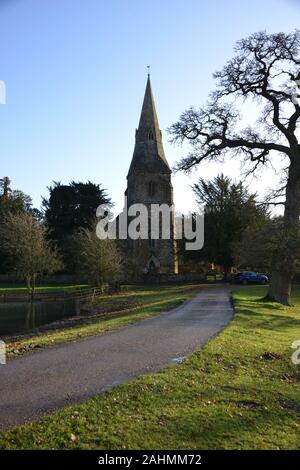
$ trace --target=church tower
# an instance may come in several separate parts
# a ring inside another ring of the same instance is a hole
[[[169,208],[173,206],[173,188],[171,182],[171,170],[165,156],[162,140],[162,134],[159,126],[149,73],[148,75],[147,84],[138,128],[135,135],[135,146],[131,163],[127,177],[127,189],[125,193],[128,207],[133,204],[142,203],[148,208],[149,218],[149,226],[151,221],[150,204],[167,204]],[[174,239],[174,213],[170,214],[171,239],[162,239],[160,233],[160,238],[156,240],[152,239],[144,240],[140,239],[128,241],[129,254],[134,273],[137,277],[143,274],[172,274],[177,273],[176,243]]]

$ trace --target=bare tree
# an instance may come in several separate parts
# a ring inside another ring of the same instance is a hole
[[[122,257],[116,244],[115,240],[106,239],[104,240],[98,238],[95,230],[81,229],[74,235],[72,244],[74,256],[77,261],[77,271],[93,286],[98,286],[102,287],[106,284],[112,285],[116,284],[120,280],[120,276],[122,272]]]
[[[300,103],[297,87],[300,83],[300,30],[288,34],[281,33],[269,35],[265,32],[256,33],[238,42],[235,49],[236,55],[220,72],[215,73],[214,77],[217,81],[216,89],[210,96],[207,105],[199,110],[191,108],[182,114],[178,122],[171,126],[170,131],[173,142],[189,140],[192,146],[192,152],[180,161],[177,168],[186,171],[204,161],[222,161],[225,156],[239,157],[250,164],[249,172],[255,172],[260,166],[271,162],[276,169],[280,168],[283,155],[286,162],[284,188],[284,200],[279,202],[284,205],[284,235],[280,244],[273,253],[272,278],[268,298],[284,304],[290,304],[291,286],[296,267],[295,246],[299,237],[300,195],[300,147],[299,143]],[[254,100],[259,115],[256,124],[238,130],[242,122],[238,109],[243,107],[248,99]]]
[[[20,278],[26,280],[29,296],[33,298],[35,290],[36,281],[39,276],[57,271],[62,268],[62,263],[60,258],[55,249],[51,248],[46,239],[45,228],[31,215],[27,213],[11,213],[6,217],[4,222],[0,225],[0,242],[2,250],[8,255],[10,263],[11,271],[15,272]]]

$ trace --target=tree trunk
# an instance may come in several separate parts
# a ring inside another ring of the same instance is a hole
[[[300,233],[299,228],[300,204],[300,155],[298,150],[291,160],[288,174],[288,178],[286,188],[286,198],[284,216],[284,226],[280,244],[274,256],[273,262],[271,279],[269,291],[266,297],[267,300],[275,301],[285,305],[291,305],[290,300],[291,291],[293,278],[295,273],[296,265],[296,260],[297,254],[295,248],[298,242]]]
[[[33,274],[32,279],[31,295],[31,300],[35,299],[34,298],[36,283],[36,276],[37,275]]]
[[[231,274],[231,272],[232,266],[225,265],[223,266],[224,274],[224,281],[227,281],[229,277]]]
[[[291,306],[290,300],[292,283],[293,277],[293,273],[288,273],[277,271],[273,271],[272,274],[269,291],[265,299],[269,301],[273,301],[278,302],[284,305]]]
[[[30,276],[28,276],[26,277],[27,291],[27,296],[29,302],[31,299],[31,280]]]

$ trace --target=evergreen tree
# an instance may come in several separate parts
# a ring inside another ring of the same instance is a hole
[[[244,232],[247,228],[253,224],[257,225],[264,222],[268,217],[268,215],[263,207],[256,205],[256,194],[250,194],[242,182],[235,183],[228,177],[222,174],[210,181],[206,181],[201,178],[193,187],[196,198],[201,210],[205,214],[204,223],[204,229],[205,233],[204,248],[198,254],[188,253],[190,257],[196,256],[200,259],[223,266],[224,271],[226,276],[230,272],[231,268],[234,264],[234,244],[241,240]]]

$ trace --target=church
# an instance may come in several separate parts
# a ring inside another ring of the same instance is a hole
[[[128,207],[137,203],[146,205],[149,215],[151,212],[150,208],[152,204],[166,204],[173,208],[173,189],[171,181],[171,171],[165,155],[162,139],[162,135],[159,125],[149,73],[138,127],[135,134],[135,145],[132,159],[127,176],[127,188],[125,192]],[[176,241],[174,235],[174,210],[170,216],[170,231],[171,235],[169,239],[163,239],[160,234],[158,239],[147,239],[127,240],[126,252],[131,264],[131,269],[136,278],[145,275],[170,275],[178,273],[178,266],[176,248]],[[151,219],[148,224],[151,225]]]

